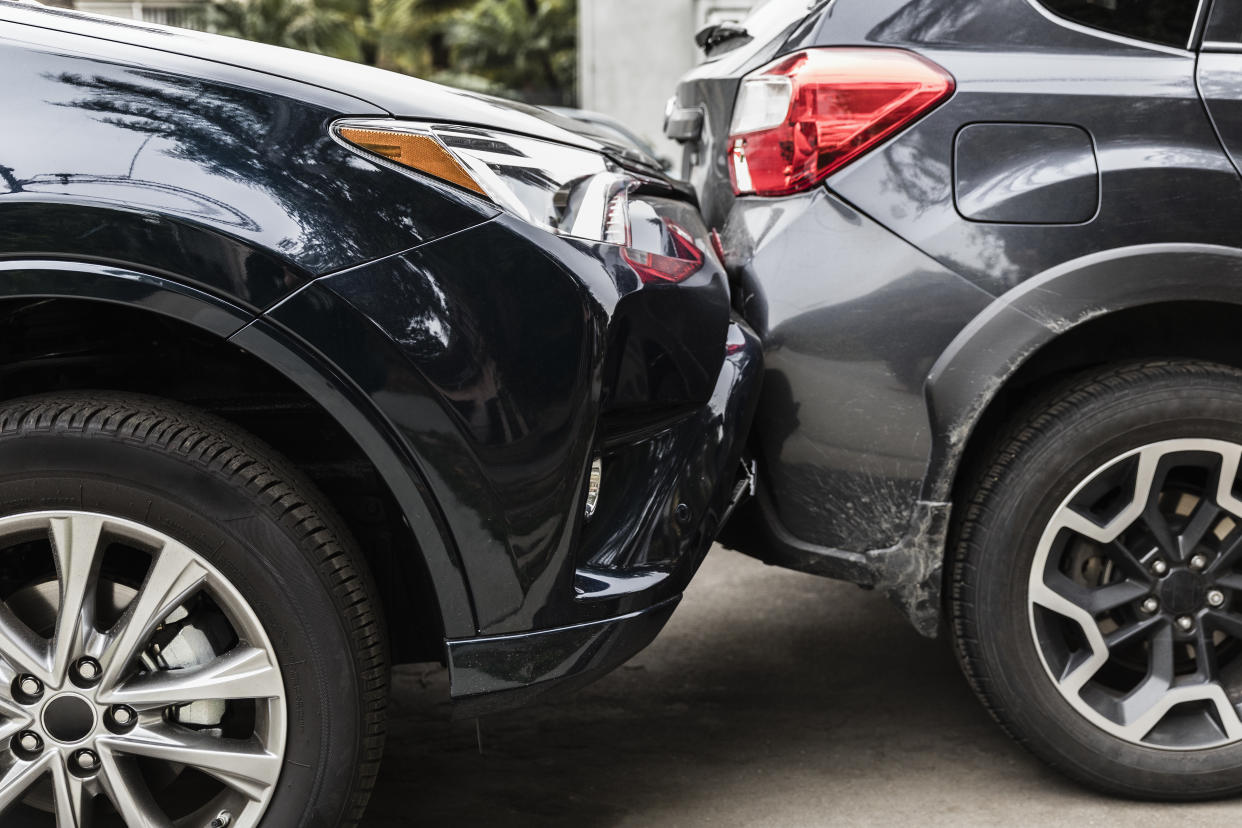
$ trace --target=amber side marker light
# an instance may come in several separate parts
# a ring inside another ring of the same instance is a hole
[[[433,136],[397,131],[386,131],[348,127],[342,127],[337,131],[341,138],[367,151],[383,157],[399,165],[419,171],[485,196],[488,195],[459,162]]]

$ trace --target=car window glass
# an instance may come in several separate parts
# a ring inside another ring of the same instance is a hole
[[[1101,30],[1137,39],[1183,48],[1187,46],[1193,29],[1198,0],[1040,0],[1043,6],[1059,16]]]
[[[1242,0],[1217,0],[1213,3],[1210,17],[1204,35],[1204,43],[1242,43]]]
[[[828,4],[822,0],[768,0],[754,9],[742,22],[743,27],[754,40],[765,42],[791,24],[806,18],[813,10]]]

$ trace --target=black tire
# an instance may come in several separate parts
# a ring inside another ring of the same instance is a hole
[[[1132,798],[1194,800],[1242,793],[1242,741],[1194,749],[1169,750],[1122,738],[1090,721],[1058,690],[1040,654],[1032,619],[1037,611],[1028,607],[1029,585],[1037,546],[1056,510],[1063,508],[1077,485],[1126,452],[1168,440],[1184,438],[1242,444],[1242,370],[1192,360],[1124,365],[1071,381],[1033,404],[999,435],[989,456],[979,465],[958,503],[951,547],[950,612],[958,657],[971,685],[992,715],[1012,737],[1065,774],[1093,787]]]
[[[11,401],[0,405],[0,517],[26,512],[61,509],[103,513],[145,524],[189,546],[212,564],[241,593],[263,625],[281,667],[289,716],[284,762],[262,824],[270,827],[355,825],[361,819],[378,771],[382,751],[388,678],[386,644],[367,571],[344,527],[310,482],[261,442],[224,422],[190,408],[158,399],[111,393],[63,393]]]

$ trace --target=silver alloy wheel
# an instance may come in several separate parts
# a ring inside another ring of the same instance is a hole
[[[58,827],[89,824],[97,796],[104,795],[129,826],[170,825],[175,820],[202,826],[223,815],[230,828],[256,826],[272,797],[282,766],[287,731],[284,686],[276,655],[258,619],[243,597],[216,568],[183,544],[154,529],[126,519],[84,512],[57,511],[21,514],[0,519],[0,551],[39,538],[49,541],[56,574],[53,630],[42,637],[15,613],[11,594],[0,607],[0,815],[21,801],[39,800],[39,787],[52,780],[46,806],[54,810]],[[139,586],[119,588],[132,597],[111,620],[100,599],[119,590],[110,580],[108,551],[114,543],[150,556]],[[207,785],[192,815],[170,813],[150,783],[154,769],[165,784],[193,769]],[[229,631],[229,646],[217,650],[200,644],[209,638],[194,626],[188,607],[211,618],[217,640],[221,629]],[[241,705],[244,736],[218,713]],[[159,650],[183,653],[171,666]],[[181,638],[201,643],[188,650]]]
[[[1242,500],[1235,496],[1242,446],[1221,440],[1181,439],[1148,444],[1115,458],[1088,475],[1057,508],[1039,540],[1028,582],[1028,611],[1031,628],[1043,665],[1060,694],[1084,717],[1108,733],[1134,744],[1173,750],[1194,750],[1242,741],[1242,540]]]

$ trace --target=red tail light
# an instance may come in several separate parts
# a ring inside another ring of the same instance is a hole
[[[747,76],[742,82],[735,108],[729,143],[729,168],[735,194],[790,195],[810,188],[923,115],[951,95],[955,86],[953,78],[941,67],[908,51],[884,48],[820,48],[789,54]]]
[[[629,247],[623,247],[621,252],[624,259],[635,271],[644,284],[661,283],[680,283],[703,268],[704,257],[693,238],[686,230],[676,223],[666,218],[663,222],[668,229],[674,255],[667,255],[637,250]]]

